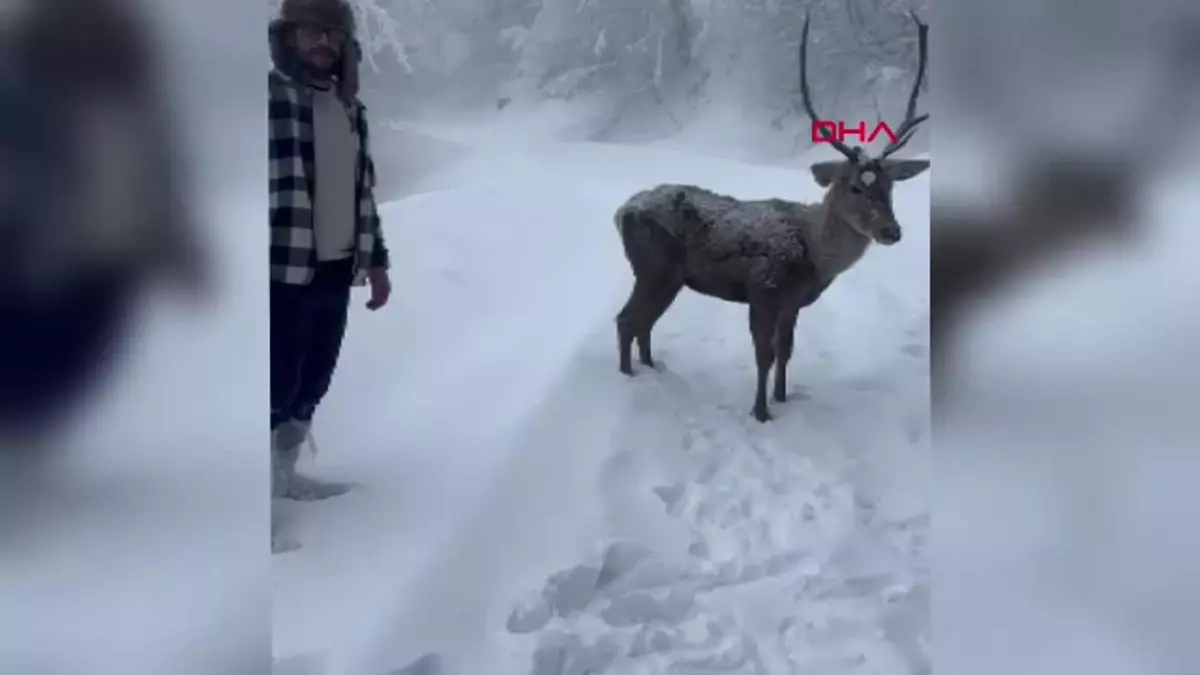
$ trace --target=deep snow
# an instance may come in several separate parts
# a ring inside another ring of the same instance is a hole
[[[927,512],[930,474],[928,376],[928,173],[897,188],[895,201],[906,239],[893,248],[874,248],[801,317],[791,371],[792,401],[774,406],[777,419],[764,427],[750,418],[753,361],[744,308],[685,292],[655,330],[661,373],[641,368],[632,380],[617,373],[614,317],[632,283],[612,225],[612,210],[631,193],[659,182],[691,182],[739,197],[819,198],[820,191],[803,168],[754,166],[655,147],[529,142],[444,130],[433,135],[456,147],[455,161],[381,210],[393,259],[394,299],[384,311],[371,314],[357,295],[339,372],[313,428],[319,445],[315,474],[357,482],[353,493],[327,502],[284,506],[288,529],[303,548],[274,558],[274,672],[384,675],[428,655],[406,672],[456,675],[550,673],[918,673],[929,671]]]

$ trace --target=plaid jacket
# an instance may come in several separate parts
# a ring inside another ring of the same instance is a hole
[[[269,73],[269,116],[270,276],[272,281],[304,285],[312,280],[317,259],[313,226],[314,165],[313,112],[312,91],[276,69]],[[382,234],[373,194],[375,170],[368,144],[368,125],[365,106],[356,101],[348,114],[353,114],[358,141],[358,157],[356,173],[357,197],[357,244],[354,257],[354,285],[364,285],[369,267],[389,267],[389,258]]]

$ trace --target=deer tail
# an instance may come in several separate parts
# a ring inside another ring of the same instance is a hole
[[[643,209],[623,208],[616,215],[616,223],[627,258],[636,273],[649,270],[660,269],[682,264],[686,253],[683,243],[652,214]]]

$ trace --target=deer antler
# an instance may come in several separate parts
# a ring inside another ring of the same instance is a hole
[[[807,49],[810,20],[810,16],[807,12],[803,29],[799,54],[800,86],[803,104],[806,112],[814,125],[822,119],[817,114],[811,101],[807,78]],[[852,161],[857,161],[863,156],[860,148],[851,148],[841,141],[831,138],[825,131],[828,142],[836,149]]]
[[[928,25],[921,22],[913,11],[910,15],[918,27],[918,47],[919,55],[917,75],[910,96],[907,106],[905,119],[895,133],[896,141],[890,143],[882,152],[879,158],[883,159],[893,154],[905,146],[915,134],[916,127],[929,118],[929,114],[916,115],[916,105],[926,70],[928,54]]]

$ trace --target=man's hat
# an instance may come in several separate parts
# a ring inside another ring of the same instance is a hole
[[[355,37],[356,22],[353,8],[347,0],[283,0],[279,16],[271,22],[268,29],[273,61],[280,70],[294,77],[298,74],[295,58],[284,43],[284,35],[287,27],[303,24],[310,24],[345,32],[350,37],[342,48],[342,56],[336,70],[339,93],[347,100],[356,99],[359,87],[358,67],[362,57],[361,49]]]
[[[340,30],[350,36],[354,36],[356,26],[353,9],[347,0],[284,0],[281,6],[279,18],[285,23],[294,24],[311,24],[330,29]]]

